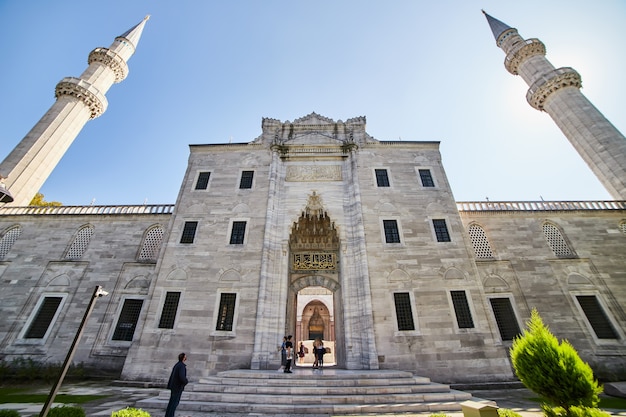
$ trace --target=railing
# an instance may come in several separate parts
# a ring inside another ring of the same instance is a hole
[[[13,207],[0,207],[0,215],[111,215],[134,214],[171,214],[174,208],[174,204],[164,204],[160,205],[150,205],[94,206],[35,206]]]
[[[626,201],[526,201],[528,202],[521,201],[497,202],[486,201],[482,202],[457,202],[457,207],[459,211],[564,211],[587,210],[626,210]]]

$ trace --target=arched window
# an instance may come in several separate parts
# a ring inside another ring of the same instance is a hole
[[[487,238],[486,234],[484,230],[480,225],[476,224],[471,224],[468,230],[470,237],[475,253],[476,259],[490,259],[494,257],[492,249]]]
[[[543,225],[543,232],[548,244],[553,251],[556,257],[561,258],[572,258],[576,256],[572,249],[568,245],[560,230],[553,224],[549,222],[545,222]]]
[[[65,256],[65,259],[72,260],[76,260],[81,258],[86,250],[89,244],[91,238],[94,232],[94,227],[90,225],[87,225],[80,228],[77,233]]]
[[[19,237],[21,233],[21,226],[17,225],[7,229],[2,235],[0,242],[0,260],[3,260],[4,258],[9,252],[14,243],[16,242]]]
[[[622,220],[619,225],[619,229],[620,229],[622,233],[626,234],[626,220]]]
[[[138,260],[141,261],[156,262],[160,250],[161,244],[163,239],[164,231],[162,227],[157,225],[152,227],[145,233],[141,248],[138,256]]]

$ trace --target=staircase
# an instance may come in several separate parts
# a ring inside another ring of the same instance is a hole
[[[290,374],[273,371],[245,370],[224,371],[212,377],[202,378],[199,382],[188,385],[177,409],[182,416],[187,412],[253,413],[282,415],[323,414],[339,415],[373,413],[401,413],[408,412],[431,413],[461,410],[460,402],[471,399],[471,394],[451,389],[446,385],[431,382],[428,378],[416,376],[409,372],[388,370],[354,370],[297,368]],[[159,396],[139,401],[136,406],[145,409],[165,409],[169,398],[169,391],[162,391]]]

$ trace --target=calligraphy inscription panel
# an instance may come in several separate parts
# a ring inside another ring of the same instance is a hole
[[[286,181],[296,182],[317,181],[341,181],[342,177],[341,166],[337,165],[302,165],[298,166],[287,166]]]

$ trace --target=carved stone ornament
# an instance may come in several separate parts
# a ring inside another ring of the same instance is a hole
[[[340,165],[301,165],[297,166],[293,165],[287,167],[285,180],[291,182],[322,181],[342,181],[342,173]]]
[[[106,109],[108,105],[108,102],[105,96],[97,89],[87,82],[81,79],[72,77],[66,77],[57,84],[55,91],[55,97],[58,98],[61,96],[72,96],[82,101],[87,106],[88,106],[91,112],[90,118],[93,119],[101,115]]]

